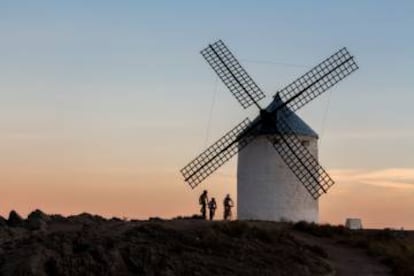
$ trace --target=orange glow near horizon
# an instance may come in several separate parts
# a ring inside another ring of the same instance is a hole
[[[135,219],[146,219],[150,217],[157,217],[171,218],[177,216],[191,215],[198,212],[199,207],[197,203],[198,194],[204,189],[208,189],[210,196],[215,196],[219,203],[217,218],[221,218],[221,201],[225,194],[230,193],[236,202],[236,180],[231,172],[235,168],[233,163],[210,177],[205,183],[192,190],[184,184],[177,170],[144,172],[129,170],[109,169],[105,171],[68,171],[50,172],[37,170],[15,171],[4,171],[0,172],[1,193],[0,198],[2,215],[6,217],[10,210],[14,209],[24,216],[33,210],[39,208],[47,213],[69,215],[85,212],[110,217],[114,216]],[[401,181],[409,181],[414,174],[414,170],[404,169],[394,169],[379,171],[334,170],[330,172],[337,182],[326,195],[322,196],[320,202],[320,223],[343,224],[347,217],[361,217],[365,228],[383,228],[387,227],[396,228],[414,229],[414,202],[410,199],[414,198],[414,187],[409,184],[401,184]]]
[[[373,171],[351,170],[334,170],[330,172],[337,181],[337,183],[320,201],[320,211],[321,222],[327,222],[335,224],[343,224],[346,217],[357,217],[361,218],[365,227],[370,228],[386,228],[384,227],[397,228],[414,229],[414,203],[412,199],[414,198],[414,169],[389,169],[385,170]]]

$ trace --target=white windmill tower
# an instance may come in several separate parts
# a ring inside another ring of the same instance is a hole
[[[324,92],[358,68],[353,58],[345,48],[340,50],[283,89],[277,92],[269,106],[263,110],[257,102],[266,96],[238,62],[220,39],[200,52],[242,106],[246,108],[254,104],[260,109],[260,115],[252,121],[247,118],[227,133],[187,165],[181,171],[185,180],[193,189],[239,151],[237,179],[238,197],[238,219],[280,220],[284,219],[292,221],[304,220],[311,221],[318,221],[318,198],[335,183],[318,163],[317,134],[297,116],[294,112]]]
[[[259,128],[256,134],[256,138],[238,154],[237,173],[237,199],[241,204],[237,204],[237,213],[239,219],[281,220],[285,219],[295,221],[305,220],[311,222],[318,222],[318,199],[314,199],[307,191],[301,182],[285,163],[274,147],[269,141],[268,136],[273,137],[278,144],[281,139],[275,128]],[[290,126],[291,130],[283,135],[294,135],[298,137],[302,146],[306,147],[313,157],[318,158],[318,135],[298,116],[286,107],[284,107],[286,114],[290,114],[286,118],[286,123]],[[283,104],[278,94],[266,110],[270,111]],[[276,115],[275,121],[276,127],[278,124],[278,118]]]

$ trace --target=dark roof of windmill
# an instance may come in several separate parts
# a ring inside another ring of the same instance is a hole
[[[282,112],[287,116],[284,116],[293,133],[297,135],[307,136],[312,137],[318,138],[318,134],[307,124],[295,113],[285,106],[278,112]],[[271,112],[283,104],[283,102],[280,97],[276,95],[273,100],[266,108],[267,112]],[[258,134],[277,134],[275,127],[271,129],[266,128],[261,124],[258,128]],[[260,115],[254,119],[253,123],[257,122],[260,118]],[[276,122],[276,126],[280,117],[276,115],[273,115],[277,117]],[[293,134],[291,133],[284,133],[287,134]]]

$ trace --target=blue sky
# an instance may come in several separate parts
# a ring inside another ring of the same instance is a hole
[[[320,135],[320,158],[323,165],[332,170],[361,170],[414,169],[413,89],[414,47],[414,2],[408,1],[277,1],[119,1],[0,1],[1,62],[0,67],[0,121],[1,151],[0,164],[5,168],[18,168],[22,171],[35,167],[42,171],[68,171],[89,168],[100,171],[116,168],[147,171],[162,169],[176,172],[197,153],[247,116],[255,117],[256,109],[243,110],[219,81],[198,52],[209,43],[222,39],[268,95],[261,103],[266,106],[275,92],[345,45],[355,57],[360,69],[328,92],[301,110],[300,114]],[[234,162],[223,170],[234,173]],[[183,187],[176,183],[177,190]]]

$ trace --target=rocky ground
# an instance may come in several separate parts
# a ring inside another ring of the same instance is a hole
[[[360,248],[356,249],[344,243],[336,243],[336,238],[322,236],[307,225],[264,222],[209,222],[194,218],[182,218],[170,220],[152,219],[145,221],[125,221],[117,218],[106,219],[88,214],[66,217],[58,215],[47,215],[36,209],[25,220],[13,211],[7,220],[0,217],[0,275],[336,275],[345,275],[349,273],[355,275],[389,275],[390,269],[378,261],[376,257],[370,257]],[[359,259],[360,261],[354,271],[343,269]],[[344,247],[349,248],[344,251],[337,251]],[[365,263],[367,270],[361,270]],[[358,274],[357,271],[364,271],[364,274]],[[351,255],[347,257],[340,254]]]

